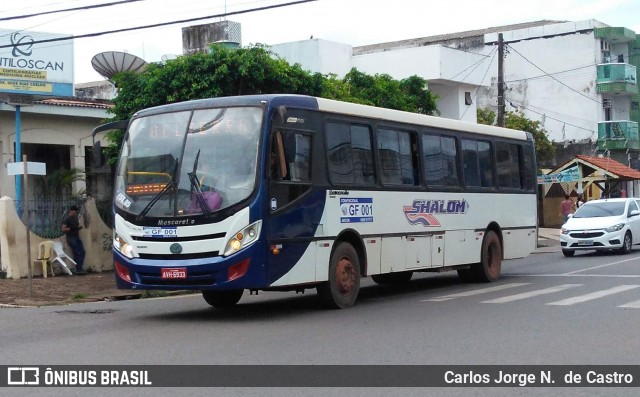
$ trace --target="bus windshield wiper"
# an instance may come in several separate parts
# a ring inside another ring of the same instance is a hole
[[[195,198],[197,203],[201,209],[206,218],[211,215],[211,210],[208,205],[205,198],[196,175],[197,167],[200,153],[199,149],[194,161],[193,170],[187,174],[189,178],[190,182],[191,190],[191,194],[195,194]]]
[[[140,221],[151,209],[170,189],[175,188],[175,184],[174,180],[177,172],[178,163],[178,159],[176,158],[175,166],[174,168],[174,172],[171,178],[159,192],[155,195],[152,198],[149,202],[143,209],[137,217],[137,220]]]

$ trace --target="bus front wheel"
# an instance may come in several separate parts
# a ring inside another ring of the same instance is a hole
[[[471,271],[476,281],[487,282],[497,281],[501,273],[502,255],[502,249],[499,237],[495,232],[490,230],[486,232],[482,243],[481,254],[481,262],[471,266]]]
[[[360,266],[358,256],[356,251],[351,244],[343,242],[337,245],[331,257],[329,265],[328,281],[321,284],[317,287],[317,291],[320,298],[324,305],[330,308],[337,308],[341,309],[353,306],[357,298],[360,287]]]
[[[244,291],[245,290],[241,289],[237,290],[208,291],[201,291],[204,299],[208,304],[214,307],[219,308],[226,308],[235,306],[238,303],[242,296]]]

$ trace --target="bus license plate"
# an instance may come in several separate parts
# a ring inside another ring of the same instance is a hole
[[[161,271],[161,278],[164,279],[185,279],[187,276],[187,272],[186,268],[162,268]]]
[[[593,245],[593,240],[579,240],[578,243],[579,246],[589,246]]]

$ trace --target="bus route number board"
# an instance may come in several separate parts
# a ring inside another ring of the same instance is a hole
[[[145,237],[160,238],[177,237],[177,227],[144,227],[143,232]]]
[[[373,198],[340,198],[341,223],[371,222],[373,222]]]

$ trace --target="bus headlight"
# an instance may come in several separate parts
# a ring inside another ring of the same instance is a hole
[[[228,241],[224,252],[224,256],[228,256],[235,253],[240,250],[250,245],[255,242],[258,238],[260,234],[261,226],[261,220],[260,220],[252,224],[235,233]]]
[[[113,245],[115,250],[116,250],[128,258],[131,259],[134,257],[133,252],[133,247],[128,243],[121,237],[116,233],[114,233]]]

